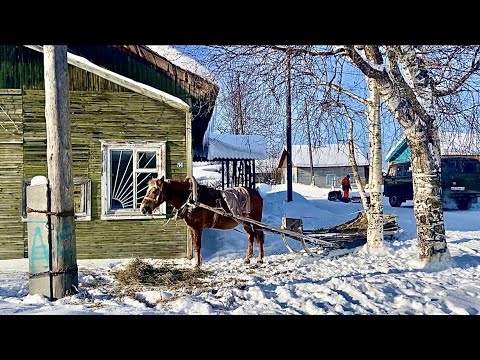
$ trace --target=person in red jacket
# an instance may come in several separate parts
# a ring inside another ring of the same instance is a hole
[[[343,193],[343,198],[349,198],[349,190],[351,190],[350,177],[350,176],[348,173],[347,176],[343,178],[341,182]]]

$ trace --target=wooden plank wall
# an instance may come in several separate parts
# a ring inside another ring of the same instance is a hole
[[[23,175],[22,124],[22,93],[20,89],[0,89],[0,200],[0,259],[20,258],[24,256],[24,247],[23,224],[21,220],[22,184]]]
[[[186,174],[186,167],[177,168],[177,162],[186,162],[185,112],[173,109],[160,102],[132,92],[114,92],[70,91],[71,131],[74,177],[89,177],[92,181],[92,221],[76,222],[77,258],[183,257],[187,256],[187,240],[186,227],[183,221],[172,221],[164,227],[165,220],[100,220],[101,206],[101,184],[102,158],[100,140],[135,140],[167,141],[167,178],[183,178]],[[23,99],[24,121],[24,147],[25,177],[29,178],[38,175],[47,175],[46,150],[46,136],[44,110],[44,90],[26,90]]]

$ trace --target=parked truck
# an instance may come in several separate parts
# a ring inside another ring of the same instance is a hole
[[[441,173],[442,201],[445,207],[452,207],[456,205],[457,209],[464,210],[470,208],[473,203],[477,203],[477,199],[480,195],[480,161],[476,159],[467,157],[443,157],[441,160]],[[405,162],[392,163],[389,167],[387,174],[384,177],[384,186],[383,195],[389,198],[389,202],[392,207],[398,207],[407,200],[413,200],[413,187],[411,165],[409,161]]]

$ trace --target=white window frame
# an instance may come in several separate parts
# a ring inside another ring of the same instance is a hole
[[[91,221],[91,208],[92,204],[91,197],[91,180],[88,178],[73,178],[74,185],[80,185],[81,194],[80,197],[80,212],[75,212],[75,221]],[[26,189],[31,183],[31,179],[29,178],[23,180],[22,199],[22,222],[27,222],[26,203]]]
[[[354,173],[349,173],[350,177],[350,184],[352,185],[356,184],[355,180]]]
[[[336,174],[328,174],[324,175],[326,176],[326,186],[336,186],[337,177]],[[329,184],[329,177],[332,177],[333,175],[333,183]]]
[[[111,150],[128,150],[134,152],[133,162],[134,166],[134,173],[144,173],[157,172],[159,178],[166,175],[166,141],[159,142],[141,141],[107,141],[101,140],[102,162],[102,166],[101,191],[102,195],[101,208],[101,220],[113,220],[140,219],[144,220],[154,218],[166,218],[166,202],[161,205],[149,216],[142,214],[139,209],[119,209],[113,210],[109,208],[111,193],[110,194],[111,183]],[[157,168],[136,169],[137,159],[138,152],[151,152],[156,151],[157,161]]]

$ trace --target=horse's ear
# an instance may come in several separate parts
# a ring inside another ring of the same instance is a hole
[[[160,186],[164,181],[164,176],[163,176],[159,179],[157,179],[157,185]]]

